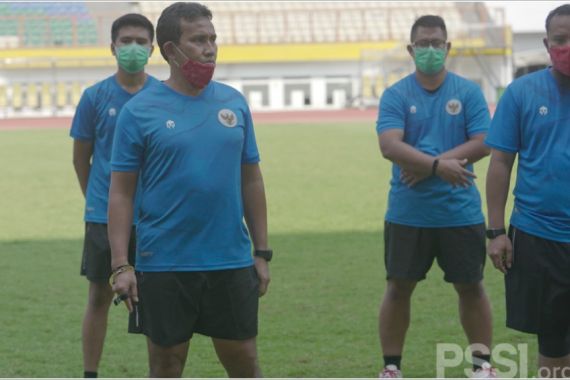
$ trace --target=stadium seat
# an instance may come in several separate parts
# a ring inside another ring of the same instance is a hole
[[[1,85],[0,88],[0,109],[5,110],[6,110],[7,106],[8,106],[7,97],[7,91],[6,86]]]
[[[15,110],[21,110],[23,105],[23,101],[22,84],[20,83],[14,83],[12,87],[12,108]]]
[[[74,108],[75,107],[76,107],[79,102],[82,92],[82,87],[80,83],[76,81],[72,83],[71,96],[71,102]]]
[[[56,106],[61,109],[67,106],[67,98],[68,100],[67,88],[66,83],[60,82],[58,82],[56,86]]]
[[[38,88],[36,83],[31,83],[27,85],[25,100],[26,98],[26,106],[29,108],[34,110],[39,108],[38,93]]]
[[[47,110],[52,108],[52,103],[53,105],[52,98],[51,85],[48,83],[43,82],[41,92],[41,107],[43,110]]]

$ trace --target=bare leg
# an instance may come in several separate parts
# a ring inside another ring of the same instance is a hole
[[[552,358],[544,356],[539,353],[538,367],[539,365],[538,373],[538,377],[559,378],[570,378],[570,355],[558,358]]]
[[[149,358],[149,377],[154,378],[178,378],[182,376],[189,348],[189,341],[174,346],[166,347],[160,346],[154,343],[147,337],[147,342]]]
[[[478,355],[489,355],[492,341],[492,316],[491,307],[483,286],[481,282],[473,284],[453,284],[459,296],[459,313],[461,323],[470,345],[477,344],[476,348],[472,353]]]
[[[109,307],[113,296],[112,290],[108,283],[104,282],[90,282],[87,307],[85,313],[83,321],[82,334],[83,358],[85,371],[93,372],[97,372],[102,353],[107,327],[107,320]]]
[[[382,351],[384,356],[401,356],[404,344],[405,337],[410,321],[410,302],[412,294],[417,282],[401,280],[388,280],[385,294],[380,308],[379,319],[379,332]]]
[[[256,346],[256,338],[244,340],[230,340],[211,338],[220,361],[224,367],[229,377],[238,378],[245,378],[262,377],[261,371],[258,362]]]

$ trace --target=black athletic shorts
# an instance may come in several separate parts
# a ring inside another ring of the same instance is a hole
[[[111,252],[107,230],[107,224],[87,222],[85,226],[84,246],[80,272],[81,276],[86,276],[89,281],[96,282],[104,282],[108,281],[112,271],[111,266]],[[134,227],[132,228],[129,246],[129,255],[128,259],[130,264],[134,266],[136,254],[136,232]]]
[[[486,256],[485,237],[485,228],[484,224],[455,227],[435,228],[413,227],[389,222],[385,222],[384,238],[385,248],[385,263],[388,279],[399,279],[417,281],[424,280],[435,258],[444,273],[444,280],[451,283],[476,283],[482,280]]]
[[[254,266],[244,268],[214,271],[192,272],[137,272],[138,297],[139,301],[130,317],[129,324],[129,333],[143,333],[159,346],[168,347],[188,341],[195,332],[214,338],[234,340],[244,340],[257,336],[258,317],[259,280]]]
[[[507,320],[507,327],[545,337],[549,340],[553,337],[559,337],[566,347],[567,352],[570,352],[570,243],[565,243],[548,240],[529,234],[511,226],[509,233],[513,246],[513,262],[505,277]]]

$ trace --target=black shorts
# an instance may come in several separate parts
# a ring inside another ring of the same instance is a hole
[[[388,279],[399,279],[417,281],[423,280],[431,267],[435,257],[444,274],[444,280],[451,283],[476,283],[482,280],[486,256],[485,239],[485,228],[484,224],[455,227],[435,228],[428,228],[408,226],[389,222],[385,222],[384,240],[385,246],[385,263]]]
[[[195,332],[214,338],[234,340],[244,340],[257,336],[258,317],[259,280],[254,266],[236,269],[198,272],[137,272],[138,294],[139,301],[134,312],[130,314],[129,333],[143,333],[159,346],[168,347],[188,341]]]
[[[509,236],[513,244],[513,262],[505,277],[507,320],[507,326],[520,331],[547,336],[557,336],[570,342],[570,243],[556,242],[531,235],[511,226]]]
[[[84,247],[81,265],[80,274],[87,277],[88,280],[94,282],[104,282],[108,281],[111,274],[111,252],[107,230],[107,224],[86,222],[85,227]],[[134,266],[136,254],[136,232],[133,226],[130,237],[129,250],[128,262]]]

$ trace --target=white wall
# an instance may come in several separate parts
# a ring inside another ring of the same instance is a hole
[[[251,109],[262,110],[313,109],[332,109],[350,106],[377,106],[377,99],[373,98],[366,104],[361,102],[362,86],[362,78],[365,73],[376,75],[386,75],[387,66],[393,66],[388,70],[394,74],[394,67],[398,68],[395,80],[406,75],[413,71],[411,59],[407,62],[386,62],[378,61],[272,63],[268,64],[222,64],[217,67],[214,78],[230,85],[241,91],[252,92],[254,103]],[[7,88],[8,100],[4,117],[23,116],[68,115],[73,113],[74,104],[69,104],[64,107],[55,107],[51,110],[37,110],[25,108],[15,110],[10,108],[12,86],[16,83],[26,84],[32,83],[53,85],[52,94],[55,100],[59,91],[57,84],[65,83],[71,102],[78,100],[76,95],[71,95],[71,86],[79,86],[83,87],[112,75],[117,68],[110,67],[82,68],[38,69],[31,70],[27,69],[6,70],[0,71],[0,86]],[[510,83],[513,72],[511,57],[481,56],[478,61],[471,57],[450,57],[447,63],[448,69],[479,83],[488,102],[493,103],[497,102],[497,87],[504,87]],[[148,66],[147,71],[162,81],[169,77],[169,68],[166,64]],[[299,91],[303,92],[303,102]],[[378,97],[380,93],[372,95]]]

